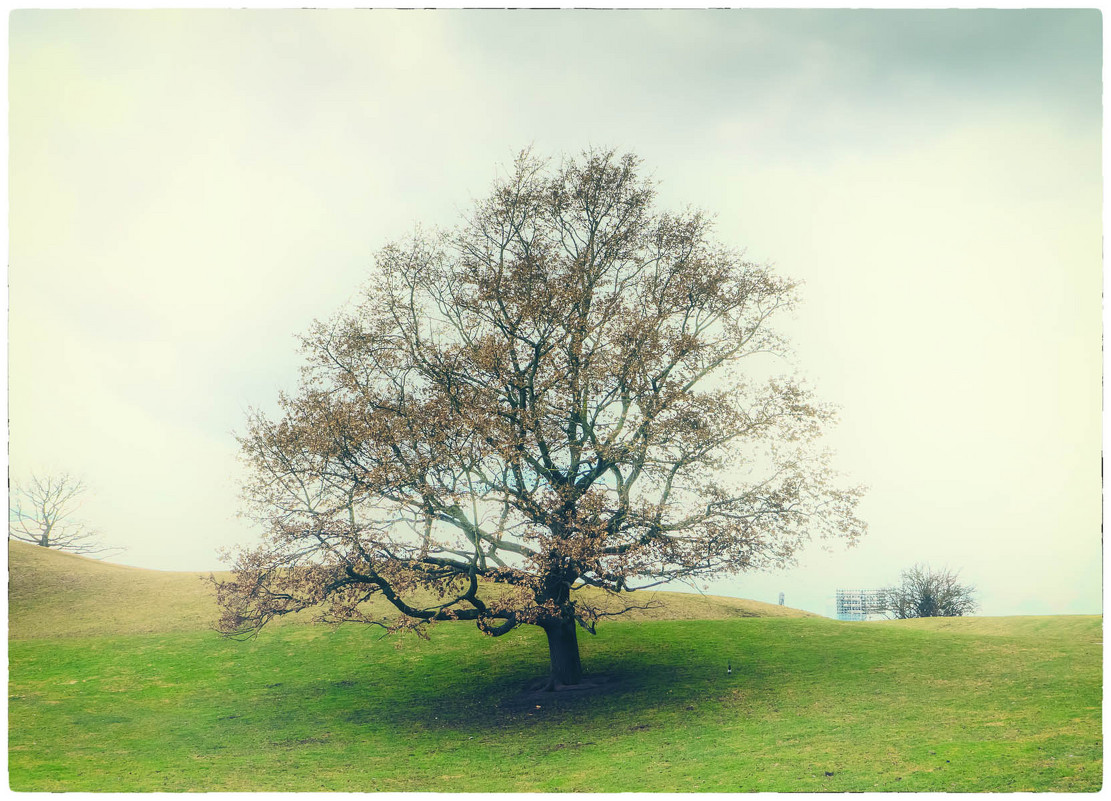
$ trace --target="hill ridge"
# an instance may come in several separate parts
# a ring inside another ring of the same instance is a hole
[[[208,572],[168,571],[128,566],[9,540],[8,557],[9,585],[9,638],[16,639],[142,634],[210,629],[218,615],[212,586],[207,582]],[[752,600],[697,594],[640,590],[635,596],[643,601],[661,604],[661,608],[635,611],[621,617],[625,620],[700,619],[704,620],[767,617],[821,617],[802,610]],[[287,622],[303,624],[311,619],[311,614],[304,613]],[[393,613],[383,602],[383,613]],[[227,576],[227,572],[215,572],[215,576]]]

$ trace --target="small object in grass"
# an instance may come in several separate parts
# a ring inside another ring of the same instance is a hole
[[[731,674],[732,672],[731,661],[727,663],[727,674]]]
[[[834,772],[829,771],[825,771],[824,774],[825,776],[830,777],[834,775],[835,775]]]

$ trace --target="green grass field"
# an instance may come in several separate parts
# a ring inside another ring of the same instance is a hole
[[[195,791],[307,790],[398,791],[1095,791],[1102,785],[1100,616],[843,623],[752,602],[659,595],[681,619],[669,619],[667,610],[599,627],[598,637],[581,636],[585,669],[611,678],[605,689],[588,694],[525,695],[520,690],[547,669],[543,633],[524,628],[492,641],[464,623],[435,626],[431,641],[381,639],[376,630],[353,626],[336,629],[299,623],[278,626],[250,642],[225,641],[205,628],[213,602],[197,576],[128,569],[17,545],[10,546],[9,773],[12,790]]]

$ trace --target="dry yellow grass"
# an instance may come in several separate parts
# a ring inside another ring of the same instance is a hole
[[[216,617],[216,607],[212,587],[203,580],[207,574],[149,570],[123,566],[9,540],[8,558],[9,580],[9,637],[14,639],[67,636],[92,636],[108,634],[141,634],[204,629],[212,625]]]
[[[213,587],[205,580],[208,574],[150,570],[123,566],[9,540],[9,637],[14,639],[156,633],[197,630],[211,627],[217,617]],[[743,617],[801,617],[814,615],[801,610],[743,599],[670,592],[638,592],[627,598],[602,599],[607,608],[618,609],[632,603],[651,607],[627,613],[622,619],[643,620],[685,619],[725,619]],[[303,614],[292,622],[303,623],[311,616]],[[601,594],[586,590],[596,599]]]

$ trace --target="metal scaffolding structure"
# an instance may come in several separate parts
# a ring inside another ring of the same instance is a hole
[[[860,621],[883,618],[882,610],[883,604],[881,591],[861,589],[852,590],[838,589],[835,594],[836,616],[838,620]]]

